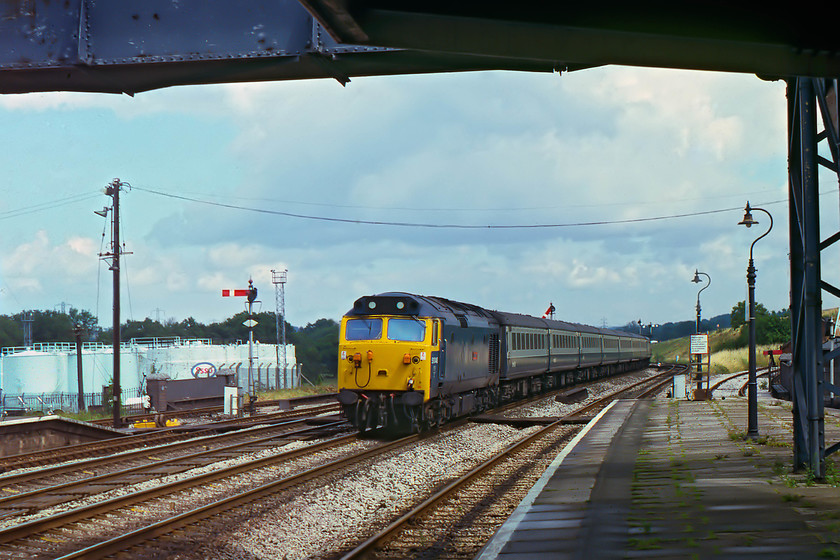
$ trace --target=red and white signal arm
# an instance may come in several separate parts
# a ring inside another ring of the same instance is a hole
[[[232,296],[237,297],[246,297],[250,294],[248,289],[222,289],[222,297],[228,297]]]

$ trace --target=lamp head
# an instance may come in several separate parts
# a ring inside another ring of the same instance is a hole
[[[701,281],[701,280],[699,276],[699,271],[697,268],[695,271],[695,275],[692,281],[694,283],[700,283]]]
[[[751,207],[748,201],[745,208],[745,213],[742,221],[737,224],[740,225],[745,225],[748,229],[753,225],[757,225],[759,222],[754,219],[751,213]]]

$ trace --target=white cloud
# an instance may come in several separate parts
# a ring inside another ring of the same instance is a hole
[[[785,196],[784,88],[747,76],[623,68],[601,68],[558,76],[496,72],[475,74],[357,79],[344,88],[328,80],[175,88],[128,97],[69,94],[0,97],[4,117],[19,123],[20,139],[4,151],[29,183],[42,185],[47,200],[56,181],[49,171],[79,167],[78,151],[53,149],[47,166],[29,153],[39,130],[49,130],[60,142],[86,152],[118,147],[93,163],[79,182],[116,175],[134,184],[225,203],[339,218],[447,224],[557,224],[642,218],[742,206],[747,198],[770,200]],[[689,282],[696,266],[713,275],[715,290],[704,291],[704,311],[725,312],[742,296],[747,237],[734,224],[741,216],[723,214],[624,225],[507,231],[380,227],[310,221],[201,205],[135,192],[124,200],[129,250],[126,265],[132,304],[125,312],[138,318],[158,307],[172,317],[220,320],[242,309],[241,302],[222,299],[219,289],[244,287],[252,276],[265,309],[274,309],[270,269],[288,267],[287,312],[293,325],[341,315],[362,294],[393,290],[435,294],[508,311],[540,314],[552,300],[566,319],[599,324],[603,316],[613,325],[642,318],[655,322],[692,318],[696,286]],[[100,268],[101,297],[96,296],[97,247],[92,238],[103,224],[89,220],[43,219],[41,234],[15,232],[0,239],[2,272],[23,305],[52,307],[57,299],[105,307],[108,282]],[[787,295],[785,238],[762,240],[761,281],[770,308],[779,308]]]

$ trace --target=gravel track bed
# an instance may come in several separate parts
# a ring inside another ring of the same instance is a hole
[[[211,558],[244,560],[265,559],[327,559],[367,538],[418,503],[436,489],[469,470],[504,448],[539,429],[535,427],[522,429],[492,424],[470,424],[454,430],[434,435],[420,442],[411,449],[396,452],[356,466],[352,472],[335,475],[315,486],[307,488],[291,499],[264,500],[252,508],[250,516],[224,530],[206,534],[199,528],[191,543],[171,552],[169,558],[183,560]],[[580,403],[569,405],[555,402],[552,396],[507,413],[525,416],[557,416],[568,413],[579,407]],[[652,369],[600,382],[590,385],[588,403],[605,393],[627,386],[651,375]],[[537,468],[537,478],[551,461],[552,457]],[[523,497],[533,482],[524,489]]]
[[[121,510],[116,514],[110,514],[91,523],[85,522],[76,526],[60,530],[56,539],[47,538],[38,540],[60,540],[65,542],[53,544],[47,552],[53,557],[60,552],[68,552],[85,546],[94,539],[98,541],[118,535],[208,503],[305,470],[356,451],[374,446],[377,442],[357,441],[339,448],[327,449],[282,463],[214,482],[210,484],[159,498]],[[15,519],[15,524],[26,522],[144,489],[169,483],[202,473],[266,456],[275,455],[300,447],[307,446],[306,442],[291,442],[281,447],[256,453],[155,480],[133,485],[122,486],[111,491],[46,509],[35,514]],[[77,543],[71,546],[68,542]]]
[[[407,449],[391,452],[280,493],[273,497],[174,534],[172,538],[162,537],[157,553],[154,544],[148,549],[129,552],[128,556],[139,558],[164,557],[185,560],[200,558],[229,558],[233,559],[280,558],[290,560],[298,558],[326,559],[372,534],[415,505],[432,491],[472,468],[493,454],[535,431],[536,427],[521,429],[493,424],[470,424],[428,437]],[[53,557],[58,550],[77,550],[82,542],[117,535],[207,503],[301,471],[356,450],[373,446],[376,442],[362,441],[339,450],[329,450],[169,496],[123,510],[91,525],[62,530],[58,537],[63,543],[46,543],[44,554]],[[255,457],[280,453],[305,444],[295,441],[285,446],[156,480],[119,488],[92,498],[63,504],[26,518],[34,519],[150,486],[158,485]],[[566,405],[547,398],[507,413],[512,416],[559,416],[571,412],[582,404]],[[643,372],[603,381],[589,386],[588,403],[599,395],[651,375],[652,369]],[[519,500],[507,504],[503,499],[490,515],[503,521]],[[521,486],[523,496],[553,457],[551,453],[548,458],[535,465],[534,480]],[[495,528],[479,531],[477,518],[476,527],[463,529],[491,536]],[[37,548],[45,547],[45,540],[41,538]]]
[[[111,473],[143,465],[152,465],[156,462],[174,459],[190,454],[245,442],[265,434],[252,436],[253,431],[264,426],[256,426],[236,432],[236,436],[219,439],[214,435],[199,436],[188,441],[191,446],[185,449],[173,450],[160,449],[156,447],[140,447],[115,453],[108,456],[97,457],[97,459],[117,459],[113,462],[90,466],[76,472],[51,474],[48,479],[37,479],[13,486],[4,486],[4,479],[0,475],[0,496],[4,497],[31,490]],[[22,468],[4,474],[8,476],[33,472],[58,466],[67,466],[91,460],[88,458],[82,458],[47,466]],[[144,451],[143,456],[127,457],[121,461],[119,456]],[[283,436],[278,428],[278,438]],[[0,527],[4,526],[0,521]]]
[[[394,540],[381,550],[374,552],[370,558],[379,559],[426,558],[460,560],[472,559],[500,527],[527,494],[559,452],[582,427],[578,426],[561,426],[506,459],[457,492],[422,519],[408,525]]]

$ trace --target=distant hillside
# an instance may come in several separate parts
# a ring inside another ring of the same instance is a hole
[[[658,341],[665,341],[685,337],[695,333],[695,320],[689,320],[691,321],[671,322],[655,326],[649,328],[643,323],[641,330],[642,334]],[[701,332],[709,332],[717,330],[728,329],[730,326],[730,314],[723,314],[707,319],[701,319]],[[639,324],[631,322],[623,326],[614,328],[621,331],[639,334],[640,330]]]

